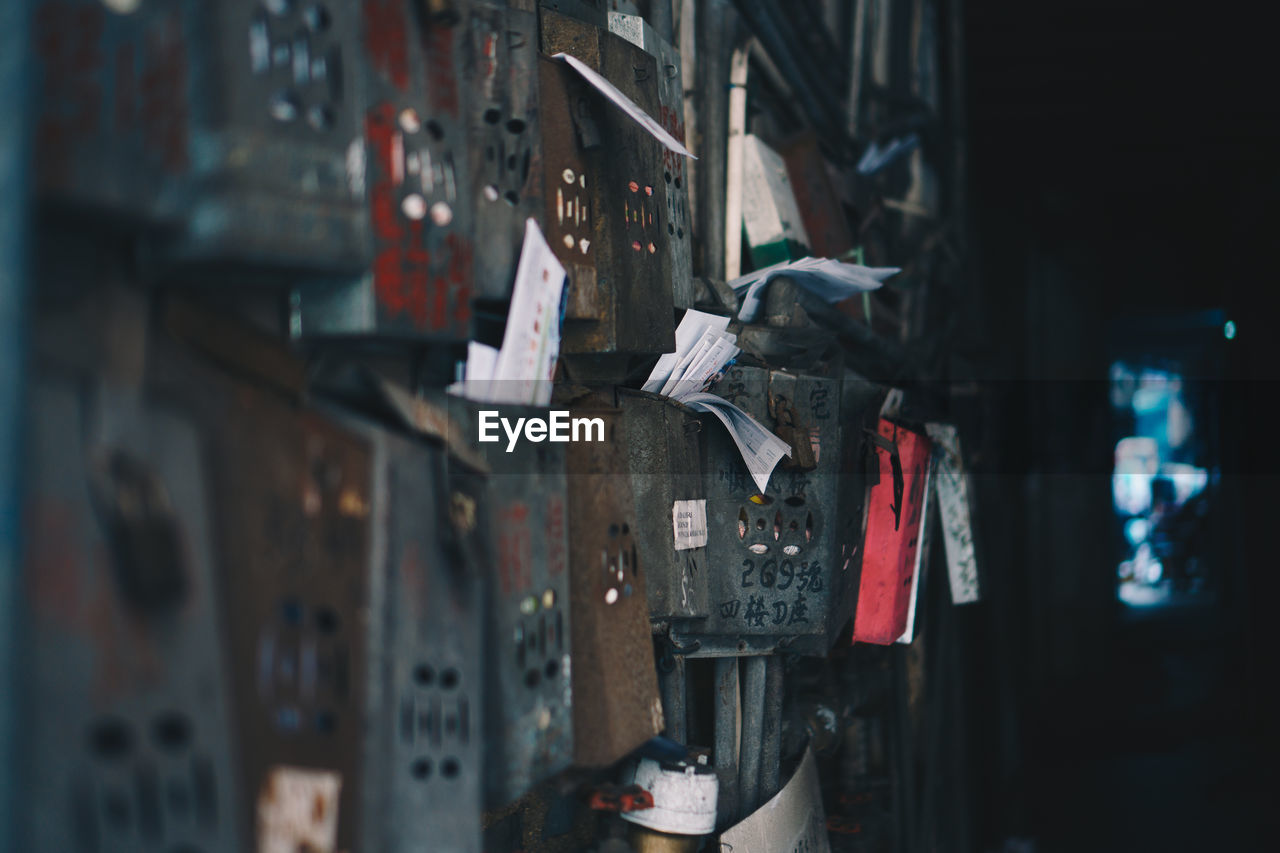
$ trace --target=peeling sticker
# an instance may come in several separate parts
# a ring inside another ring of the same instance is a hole
[[[270,770],[258,797],[258,853],[297,853],[300,849],[313,853],[334,853],[338,826],[338,800],[342,783],[341,774],[330,771],[278,766]]]
[[[705,546],[708,540],[708,531],[705,499],[674,501],[672,510],[673,522],[674,547],[675,551],[692,549]]]

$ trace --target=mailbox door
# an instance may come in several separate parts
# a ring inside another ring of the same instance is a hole
[[[480,411],[495,411],[513,423],[519,418],[547,418],[548,409],[526,406],[479,404],[453,398],[450,409],[465,438],[492,469],[479,483],[479,494],[489,547],[485,577],[489,598],[485,623],[490,701],[486,703],[486,802],[493,808],[517,799],[540,781],[566,768],[573,759],[574,718],[571,679],[577,665],[572,659],[568,529],[564,445],[519,441],[508,454],[506,436],[497,442],[478,442]],[[464,480],[476,477],[460,470],[457,475]]]
[[[22,585],[25,601],[22,682],[16,697],[23,715],[23,803],[18,836],[20,849],[40,853],[74,850],[95,853],[194,849],[230,852],[246,849],[243,808],[236,795],[235,751],[226,683],[227,665],[219,640],[216,550],[208,467],[201,451],[207,428],[179,408],[162,403],[141,405],[137,387],[111,387],[90,371],[37,370],[30,393],[26,493],[26,554]]]
[[[614,763],[663,729],[663,714],[657,685],[646,592],[647,574],[638,563],[634,509],[625,453],[624,424],[619,410],[575,410],[574,417],[601,418],[604,441],[569,443],[567,455],[569,557],[571,582],[575,765],[598,767]]]

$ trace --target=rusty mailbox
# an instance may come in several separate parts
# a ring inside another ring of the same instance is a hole
[[[672,273],[662,146],[637,124],[564,64],[543,57],[539,64],[544,187],[543,232],[570,276],[561,351],[566,354],[656,354],[674,349]],[[591,24],[542,7],[541,42],[544,54],[568,53],[599,72],[650,115],[659,114],[659,79],[655,60],[638,47]]]
[[[476,478],[450,478],[444,450],[344,415],[339,422],[361,435],[371,447],[372,473],[367,512],[371,519],[368,696],[368,738],[364,760],[363,849],[393,851],[430,849],[455,853],[478,853],[480,846],[485,696],[482,618],[483,526]]]
[[[528,406],[484,404],[451,397],[448,406],[458,438],[486,462],[490,470],[481,479],[477,496],[490,547],[485,581],[488,589],[485,624],[489,692],[485,723],[486,803],[495,808],[518,798],[542,780],[567,767],[573,759],[574,716],[571,680],[577,664],[572,660],[568,525],[564,449],[558,444],[519,441],[509,454],[503,430],[494,419],[488,434],[501,436],[501,441],[479,442],[482,413],[493,413],[514,423],[518,418],[546,418],[548,409]],[[459,477],[478,476],[459,470]]]
[[[100,214],[113,226],[154,229],[155,258],[163,262],[214,262],[329,272],[358,270],[367,263],[369,244],[360,184],[360,137],[359,38],[354,4],[242,0],[213,3],[188,0],[105,3],[98,0],[38,0],[33,23],[39,94],[35,136],[38,193],[45,202]]]
[[[641,16],[612,11],[608,13],[609,30],[644,50],[655,58],[658,77],[659,108],[655,118],[677,140],[685,143],[684,100],[680,54],[672,44],[659,36]],[[662,177],[666,188],[666,203],[665,224],[671,261],[673,297],[675,308],[693,308],[694,296],[692,276],[692,222],[689,207],[689,188],[684,156],[664,148]]]
[[[472,164],[470,191],[475,205],[475,231],[485,250],[475,256],[476,297],[500,301],[509,298],[528,217],[538,217],[543,209],[538,100],[538,24],[536,12],[508,7],[506,3],[476,0],[468,5],[465,62],[466,73],[468,138]]]
[[[792,453],[774,469],[765,492],[758,492],[735,444],[720,423],[706,416],[707,448],[703,471],[706,482],[708,539],[707,552],[711,613],[703,622],[672,633],[684,648],[698,640],[697,655],[763,654],[778,650],[824,656],[852,614],[860,566],[866,480],[863,462],[866,440],[864,428],[873,425],[884,390],[851,374],[822,376],[735,365],[710,390],[740,407],[792,446]]]
[[[359,44],[360,84],[363,96],[354,154],[372,240],[372,262],[358,274],[336,282],[308,282],[292,294],[292,333],[298,337],[370,337],[386,340],[454,342],[470,337],[474,289],[473,198],[467,139],[467,106],[461,70],[468,29],[458,15],[433,14],[436,5],[404,0],[369,0],[360,5]]]
[[[650,617],[656,628],[674,621],[704,618],[710,614],[707,572],[707,542],[706,489],[701,475],[703,423],[695,412],[667,398],[641,391],[618,389],[618,398],[628,439],[626,443],[634,503],[635,540],[638,564],[644,568]]]
[[[597,440],[569,443],[567,453],[569,559],[571,582],[575,764],[596,767],[612,764],[664,729],[650,630],[645,572],[638,559],[634,510],[624,421],[618,409],[584,409],[574,410],[574,416],[599,422]]]
[[[26,505],[22,682],[13,699],[21,715],[23,784],[15,843],[30,853],[196,850],[231,853],[247,849],[244,805],[238,800],[232,714],[225,688],[228,666],[220,641],[217,546],[209,484],[213,468],[202,452],[209,429],[188,411],[132,381],[110,380],[93,364],[36,360],[29,394]]]

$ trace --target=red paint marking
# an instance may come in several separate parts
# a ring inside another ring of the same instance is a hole
[[[566,563],[565,542],[565,519],[564,498],[558,494],[551,494],[548,503],[547,530],[548,538],[548,569],[551,577],[558,577],[564,573]]]
[[[454,56],[454,28],[433,26],[428,29],[425,45],[427,70],[427,89],[433,106],[436,111],[457,117],[459,109],[459,98]]]
[[[186,169],[188,162],[188,148],[187,59],[180,18],[176,12],[167,18],[162,29],[148,33],[144,45],[143,68],[139,83],[141,102],[140,113],[144,145],[160,154],[165,170],[174,174]]]
[[[503,507],[499,514],[499,532],[498,543],[500,584],[504,595],[511,595],[527,589],[532,585],[531,560],[531,538],[528,526],[529,507],[522,502],[517,501]]]
[[[365,47],[375,69],[401,91],[406,91],[409,79],[407,44],[405,38],[408,28],[404,13],[404,0],[363,0],[363,15],[365,23]]]
[[[451,232],[445,239],[448,261],[448,267],[446,277],[448,291],[454,306],[454,321],[456,329],[464,330],[470,325],[474,251],[472,243],[457,232]],[[438,289],[444,290],[438,283]]]
[[[682,113],[666,106],[660,106],[659,113],[659,124],[683,144],[685,140],[685,128]],[[683,178],[684,157],[664,147],[664,166],[671,174],[673,178],[679,177]]]
[[[56,183],[67,180],[76,144],[84,137],[96,133],[100,125],[103,102],[102,86],[98,76],[105,62],[100,46],[104,23],[104,10],[97,4],[88,6],[51,2],[37,8],[35,23],[35,40],[44,75],[41,114],[36,133],[36,143],[42,178]]]

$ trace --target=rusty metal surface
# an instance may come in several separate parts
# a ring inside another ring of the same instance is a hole
[[[472,159],[471,190],[475,205],[475,230],[485,249],[475,256],[476,297],[501,300],[509,297],[523,238],[525,219],[539,216],[543,208],[538,97],[538,25],[536,13],[508,8],[505,3],[476,0],[468,4],[466,53],[464,63],[467,90],[468,140]]]
[[[644,50],[655,58],[658,77],[659,108],[654,118],[679,141],[686,142],[684,111],[684,93],[681,74],[681,56],[669,39],[663,37],[641,17],[610,11],[609,16],[609,30]],[[685,167],[688,158],[663,148],[663,180],[666,187],[666,212],[665,219],[671,263],[672,290],[675,308],[693,308],[694,294],[692,275],[692,222],[689,203],[688,174]],[[668,25],[670,21],[670,4],[665,1],[656,7],[666,6]]]
[[[143,0],[132,13],[120,13],[98,0],[43,0],[37,3],[32,37],[38,59],[37,182],[41,199],[100,215],[109,227],[164,226],[156,242],[158,260],[189,262],[209,261],[314,270],[359,269],[369,248],[360,195],[349,170],[349,148],[359,136],[358,35],[353,5],[328,4],[317,19],[316,7],[293,4]]]
[[[292,333],[300,337],[360,336],[413,341],[454,341],[467,339],[471,330],[474,256],[473,235],[474,208],[467,137],[467,108],[461,74],[468,30],[461,22],[443,23],[411,0],[370,0],[361,5],[359,52],[355,58],[363,72],[359,81],[363,94],[357,152],[364,166],[360,178],[373,244],[373,262],[361,274],[337,283],[312,282],[294,294]]]
[[[674,540],[673,509],[677,501],[705,501],[706,490],[700,475],[702,423],[694,412],[658,395],[619,388],[618,396],[628,438],[627,447],[635,509],[636,548],[640,565],[645,568],[650,617],[655,622],[704,617],[709,613],[706,546],[687,548]]]
[[[568,69],[545,68],[543,76],[544,150],[547,160],[545,230],[552,244],[572,255],[571,241],[581,254],[584,238],[595,257],[595,280],[570,266],[569,305],[562,334],[562,352],[655,354],[672,350],[674,343],[671,271],[662,145]],[[659,80],[655,59],[636,46],[600,28],[544,8],[540,18],[542,52],[571,54],[602,74],[648,114],[659,115]],[[573,233],[566,229],[570,186],[578,201],[572,211],[586,210],[586,222],[575,216]],[[565,166],[576,156],[578,167]],[[566,112],[571,121],[561,123]]]
[[[612,409],[581,409],[574,416],[600,417],[605,422],[604,441],[567,444],[568,520],[573,633],[574,764],[585,766],[603,766],[613,763],[664,729],[650,632],[646,591],[647,574],[637,560],[634,507],[624,447],[625,429],[620,411]]]
[[[853,248],[854,243],[847,217],[834,190],[816,134],[810,131],[790,140],[778,149],[786,164],[787,171],[813,255],[817,257],[838,258]]]
[[[697,655],[767,653],[780,648],[794,653],[825,655],[852,612],[860,567],[865,488],[863,426],[873,424],[884,391],[852,375],[841,378],[735,366],[710,390],[736,403],[769,429],[793,443],[793,456],[777,466],[763,495],[758,494],[736,447],[719,423],[708,423],[705,475],[707,492],[709,586],[713,612],[703,621],[674,631],[682,646],[698,640]]]
[[[486,801],[491,808],[511,802],[543,780],[565,768],[573,759],[575,722],[573,680],[578,668],[570,645],[576,613],[570,602],[569,504],[566,496],[565,453],[562,444],[521,442],[508,454],[505,442],[477,442],[479,411],[498,411],[503,418],[546,417],[547,409],[525,406],[481,404],[450,397],[449,410],[463,438],[488,464],[491,473],[481,477],[453,464],[456,480],[475,483],[480,523],[485,526],[488,549],[484,574],[488,590],[485,621],[488,699],[485,706],[485,753]]]

